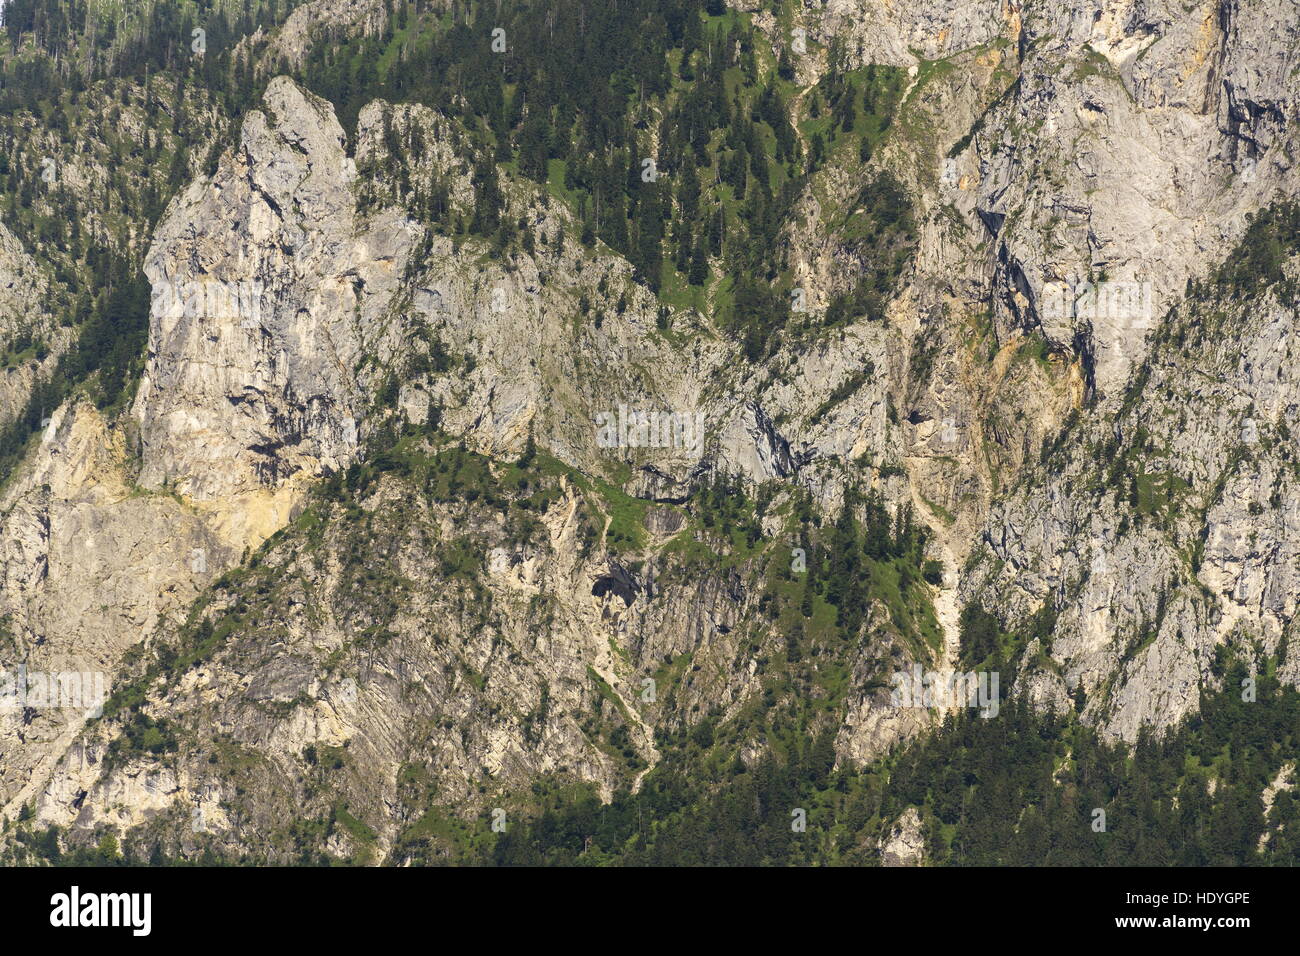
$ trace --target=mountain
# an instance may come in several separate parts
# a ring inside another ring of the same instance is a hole
[[[966,2],[623,0],[480,3],[463,0],[8,0],[0,52],[0,682],[0,858],[9,863],[1286,864],[1299,854],[1300,660],[1291,649],[1300,594],[1300,390],[1290,355],[1300,319],[1300,10],[1289,0]]]

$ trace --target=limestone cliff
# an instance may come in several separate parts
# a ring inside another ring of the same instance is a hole
[[[690,239],[656,295],[640,258],[646,221],[618,253],[579,183],[602,174],[557,158],[570,116],[542,146],[546,175],[526,174],[500,117],[532,130],[525,92],[494,104],[398,102],[394,83],[416,23],[382,2],[315,0],[242,43],[238,69],[265,82],[225,139],[218,107],[195,126],[217,144],[207,165],[181,155],[171,200],[127,227],[151,290],[146,344],[122,390],[96,400],[94,367],[67,388],[0,487],[0,665],[109,676],[106,709],[31,706],[0,712],[0,814],[87,846],[109,831],[140,854],[268,861],[435,862],[480,845],[487,813],[524,819],[568,786],[614,800],[668,774],[734,781],[773,759],[876,773],[955,708],[898,705],[890,674],[979,664],[962,637],[962,608],[981,607],[996,617],[1006,695],[1124,741],[1172,728],[1224,682],[1222,661],[1235,654],[1300,687],[1293,643],[1300,547],[1292,356],[1300,266],[1295,213],[1300,10],[1288,0],[910,3],[733,4],[752,31],[735,42],[733,89],[753,80],[747,109],[720,99],[731,130],[695,147],[726,226],[780,216],[760,275],[723,277],[735,240]],[[0,350],[19,342],[0,382],[0,426],[15,418],[77,348],[63,293],[87,267],[47,239],[25,245],[0,228]],[[303,76],[324,44],[355,41],[385,49],[383,95],[320,97]],[[884,819],[878,798],[853,852],[890,865],[925,862],[936,829],[920,803]],[[788,110],[791,142],[765,194],[736,147],[765,109]],[[637,144],[667,139],[663,104],[629,85],[633,140],[603,172],[636,183]],[[781,334],[745,334],[741,278],[770,286]],[[486,44],[484,24],[436,5],[409,15]],[[150,147],[148,80],[125,129]],[[836,132],[847,89],[869,116]],[[696,79],[679,58],[664,89]],[[490,195],[501,227],[477,228]],[[723,51],[701,32],[697,59]],[[663,176],[677,190],[690,156]]]

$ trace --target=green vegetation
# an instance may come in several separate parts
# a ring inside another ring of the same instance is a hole
[[[0,216],[36,261],[50,288],[43,305],[54,318],[55,329],[19,328],[16,340],[5,344],[6,362],[42,361],[63,341],[63,328],[71,331],[71,343],[50,372],[42,375],[16,419],[0,430],[0,479],[11,471],[45,418],[70,396],[81,395],[113,413],[127,405],[142,367],[151,289],[140,268],[150,235],[168,200],[224,147],[229,120],[255,101],[253,62],[267,38],[253,36],[289,15],[295,0],[189,0],[185,2],[111,5],[70,0],[11,0],[2,8],[6,42],[0,50]],[[195,54],[193,31],[202,27],[204,55]]]
[[[487,19],[456,12],[448,19],[414,0],[404,0],[384,33],[315,45],[300,74],[302,81],[335,105],[349,130],[362,107],[374,98],[423,104],[454,120],[473,168],[476,204],[465,219],[453,215],[444,184],[412,188],[411,164],[423,154],[423,142],[385,130],[388,158],[381,170],[400,181],[401,200],[438,231],[487,237],[494,253],[534,238],[507,214],[502,173],[535,182],[569,205],[583,225],[578,239],[587,247],[600,241],[632,262],[638,280],[677,306],[702,306],[704,287],[712,287],[714,319],[757,361],[771,354],[791,319],[790,279],[777,252],[796,197],[842,144],[867,159],[887,131],[904,82],[901,70],[872,66],[848,72],[843,51],[833,50],[832,68],[810,95],[816,115],[796,121],[791,72],[775,60],[745,16],[704,0],[637,0],[593,5],[579,0],[510,4]],[[862,260],[863,277],[849,293],[836,298],[825,324],[834,326],[863,313],[875,319],[910,255],[914,231],[902,189],[883,175],[873,178],[841,217],[850,254]]]
[[[638,794],[621,793],[604,806],[589,792],[544,812],[524,827],[501,837],[482,860],[500,865],[741,865],[878,864],[878,843],[905,808],[919,808],[929,863],[955,865],[1079,866],[1084,865],[1208,866],[1300,863],[1300,799],[1284,788],[1266,815],[1260,796],[1282,767],[1300,754],[1300,694],[1263,672],[1258,678],[1258,700],[1244,703],[1239,689],[1248,669],[1239,663],[1224,669],[1225,690],[1203,694],[1200,714],[1161,740],[1144,734],[1133,747],[1103,741],[1071,715],[1054,719],[1012,702],[991,720],[968,713],[948,720],[940,732],[872,767],[834,769],[827,736],[813,736],[783,758],[767,757],[750,766],[736,759],[712,779],[669,766],[652,770]],[[792,829],[792,811],[806,811],[807,832]]]
[[[1279,298],[1292,308],[1300,301],[1300,282],[1287,278],[1283,267],[1288,258],[1300,252],[1300,202],[1277,202],[1263,209],[1253,217],[1234,254],[1227,257],[1210,280],[1208,288],[1193,281],[1190,289],[1191,297],[1203,299],[1210,290],[1218,289],[1236,296],[1255,293],[1269,287],[1274,287]]]

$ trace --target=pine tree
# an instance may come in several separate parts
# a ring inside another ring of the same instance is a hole
[[[709,271],[707,255],[704,241],[695,244],[692,256],[688,280],[691,285],[702,286],[708,281]]]

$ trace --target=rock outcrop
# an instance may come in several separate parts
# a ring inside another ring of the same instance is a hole
[[[0,812],[90,836],[107,829],[185,857],[208,847],[234,859],[428,862],[448,853],[474,814],[526,812],[530,786],[551,778],[610,797],[638,787],[672,741],[711,746],[715,726],[752,717],[728,742],[745,771],[758,764],[795,708],[832,766],[869,765],[936,724],[942,707],[900,707],[888,690],[889,671],[957,666],[960,608],[973,602],[997,612],[1015,656],[1004,690],[1128,742],[1190,714],[1230,648],[1300,685],[1300,658],[1290,654],[1300,593],[1295,284],[1300,278],[1294,235],[1269,235],[1277,260],[1256,277],[1225,267],[1281,200],[1297,195],[1299,9],[1287,0],[893,3],[837,0],[798,13],[799,46],[766,4],[743,3],[801,85],[790,106],[804,151],[819,78],[888,63],[897,95],[877,149],[833,149],[796,191],[775,244],[800,302],[788,335],[740,343],[709,322],[721,289],[658,297],[554,190],[500,168],[500,217],[526,238],[517,245],[465,229],[484,197],[482,132],[428,106],[372,101],[359,109],[351,146],[333,107],[286,76],[275,77],[213,169],[177,194],[152,232],[144,270],[153,288],[145,366],[132,402],[121,414],[72,391],[0,489],[0,665],[106,677],[109,708],[38,705],[0,713]],[[857,631],[778,695],[766,676],[799,660],[803,623],[850,615],[794,583],[812,508],[828,525],[868,494],[898,529],[917,516],[928,536],[905,570],[878,554]],[[33,334],[49,349],[0,372],[0,427],[14,418],[71,340],[41,304],[49,283],[38,261],[0,227],[0,349]],[[340,35],[384,29],[387,6],[368,0],[303,3],[273,39],[262,66],[305,63],[319,18]],[[913,806],[869,842],[887,865],[923,864],[927,820]],[[872,253],[888,259],[888,293],[866,314],[821,321],[874,275]],[[719,498],[744,496],[754,522],[740,530]],[[797,635],[773,624],[802,599]],[[868,206],[898,204],[887,225]]]

